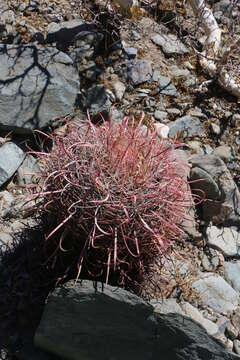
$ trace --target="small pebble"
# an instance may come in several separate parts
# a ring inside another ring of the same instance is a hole
[[[213,134],[218,135],[220,135],[221,131],[220,127],[218,127],[220,126],[214,123],[211,124],[211,129],[213,133]]]

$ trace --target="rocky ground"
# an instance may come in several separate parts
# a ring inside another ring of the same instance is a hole
[[[45,299],[57,276],[53,269],[44,267],[44,232],[35,227],[37,221],[34,216],[35,203],[26,200],[25,186],[36,181],[36,175],[40,165],[32,155],[27,154],[28,146],[41,150],[41,136],[32,130],[61,131],[64,120],[77,121],[84,118],[88,109],[94,122],[99,120],[99,111],[106,119],[110,114],[116,121],[127,115],[133,115],[137,118],[145,111],[145,125],[151,127],[157,122],[169,126],[169,138],[184,144],[181,151],[188,155],[191,168],[189,175],[193,191],[205,195],[205,199],[196,210],[196,223],[184,223],[188,238],[186,242],[176,253],[166,260],[159,276],[159,299],[152,299],[150,285],[147,294],[156,312],[163,313],[174,312],[186,315],[204,326],[208,333],[221,340],[230,351],[240,354],[240,310],[239,301],[240,283],[239,279],[240,271],[240,110],[238,101],[220,88],[214,79],[203,86],[208,79],[199,66],[197,56],[204,41],[204,34],[190,10],[179,4],[176,9],[170,1],[168,5],[142,3],[144,11],[128,17],[103,1],[92,2],[59,0],[53,1],[8,1],[0,0],[0,196],[1,286],[0,357],[31,359],[31,349],[27,350],[41,315]],[[225,44],[240,35],[240,2],[235,2],[234,8],[229,0],[211,1],[214,14],[222,30]],[[45,359],[42,354],[33,355]]]

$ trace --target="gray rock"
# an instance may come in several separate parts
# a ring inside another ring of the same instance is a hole
[[[108,117],[111,107],[111,102],[104,87],[105,86],[98,84],[100,85],[95,85],[88,89],[85,94],[82,95],[82,105],[84,109],[84,110],[88,110],[91,116],[93,117],[96,115],[101,114],[105,117]]]
[[[225,261],[224,264],[225,277],[226,279],[234,289],[240,292],[240,261],[233,262],[229,262]]]
[[[212,249],[208,249],[208,254],[204,253],[202,256],[201,261],[203,267],[205,271],[211,272],[216,271],[216,270],[220,264],[219,257],[216,251],[217,250]]]
[[[71,58],[75,67],[77,68],[80,73],[81,71],[81,64],[82,66],[84,62],[83,60],[90,62],[90,59],[92,59],[94,55],[94,48],[93,48],[88,45],[84,45],[80,47],[81,48],[75,47],[69,51],[69,55]],[[85,64],[89,67],[89,63]]]
[[[171,76],[176,77],[188,77],[190,73],[188,69],[184,69],[177,67],[179,66],[174,65],[173,66],[172,65],[170,69],[171,75]]]
[[[0,216],[3,217],[6,212],[10,211],[11,208],[14,201],[14,197],[6,190],[0,192],[0,199],[1,209]]]
[[[213,148],[208,144],[203,144],[203,146],[204,154],[208,155],[213,153]]]
[[[189,303],[184,301],[184,302],[181,303],[181,307],[185,315],[189,317],[193,320],[195,321],[202,326],[203,326],[207,333],[214,336],[218,331],[218,327],[216,324],[209,320],[203,317],[203,316],[198,309],[193,306]]]
[[[1,186],[12,177],[19,167],[23,161],[25,156],[25,155],[22,149],[18,147],[15,143],[9,142],[7,143],[6,143],[0,147],[0,186]]]
[[[90,24],[84,24],[81,29],[74,37],[74,46],[77,47],[81,47],[85,45],[93,46],[94,47],[98,47],[103,39],[105,37],[104,36],[101,32],[97,31],[96,32],[96,28],[93,24],[89,23]]]
[[[236,353],[240,355],[240,340],[236,339],[233,341],[233,348]]]
[[[217,184],[212,178],[209,174],[209,173],[199,167],[193,167],[191,171],[191,181],[193,181],[192,185],[192,189],[201,189],[203,192],[206,198],[217,199],[220,197],[220,192],[219,188]]]
[[[74,63],[76,66],[81,76],[81,78],[84,78],[89,80],[93,82],[94,81],[95,81],[97,77],[101,72],[101,71],[94,61],[89,60],[86,64],[76,61]]]
[[[155,68],[153,72],[152,79],[155,83],[156,82],[158,81],[160,76],[161,76],[161,74],[160,70],[156,69]]]
[[[153,300],[150,302],[151,304],[154,308],[154,312],[161,314],[164,314],[175,313],[183,315],[185,314],[181,307],[174,298],[170,298],[162,300],[155,301],[157,300]]]
[[[226,257],[239,255],[240,254],[239,250],[240,246],[240,233],[235,230],[232,228],[225,227],[221,228],[219,228],[215,226],[209,226],[206,231],[207,241],[208,245],[216,249],[221,251]]]
[[[172,56],[170,55],[177,54],[186,54],[190,51],[187,48],[175,35],[171,34],[166,34],[160,33],[162,34],[154,34],[151,38],[151,39],[156,45],[160,46],[165,55]]]
[[[137,60],[128,64],[128,77],[133,84],[135,86],[140,84],[151,80],[152,76],[152,69],[151,62],[147,60]]]
[[[2,214],[1,213],[3,219],[24,219],[34,214],[36,210],[36,200],[31,200],[24,195],[20,195],[16,197],[15,197],[13,202],[12,202],[10,207],[5,207],[7,208],[3,209]]]
[[[193,136],[204,137],[205,135],[205,130],[201,122],[198,118],[189,116],[190,115],[186,115],[177,119],[177,120],[168,124],[170,128],[169,135],[169,137],[175,137],[178,133],[182,133],[184,138],[185,137],[195,137]]]
[[[210,307],[214,310],[218,312],[226,315],[228,311],[232,312],[237,308],[239,299],[239,294],[220,276],[216,274],[212,273],[205,274],[203,273],[199,279],[193,282],[192,287],[198,291],[201,297],[201,301],[203,305],[206,305]]]
[[[133,59],[136,58],[138,51],[138,49],[133,47],[123,47],[123,49],[125,53],[129,59]]]
[[[53,48],[36,47],[33,45],[22,45],[18,46],[8,45],[0,45],[0,125],[12,130],[27,131],[47,126],[54,119],[59,116],[63,116],[73,112],[76,98],[79,91],[79,77],[75,69],[69,56]]]
[[[30,155],[26,155],[26,156],[23,162],[19,168],[18,167],[17,176],[17,181],[18,185],[23,185],[32,183],[33,181],[34,176],[36,176],[36,173],[40,171],[40,167],[38,163],[38,159],[37,159]]]
[[[176,97],[179,95],[176,88],[173,83],[172,83],[170,78],[165,76],[160,75],[158,80],[158,84],[159,92],[160,94],[165,95]]]
[[[164,358],[170,360],[179,360],[183,359],[196,360],[218,360],[222,359],[229,360],[236,360],[237,356],[230,354],[220,342],[207,334],[203,327],[190,319],[177,314],[161,314],[153,313],[153,308],[138,297],[126,291],[95,283],[95,288],[90,281],[84,281],[80,284],[71,282],[66,284],[49,295],[41,321],[34,340],[36,345],[44,350],[69,360],[85,359],[90,360],[99,359],[97,360],[111,359],[120,360],[124,359],[141,360],[158,360],[164,353]]]
[[[219,11],[226,12],[231,4],[231,1],[229,0],[220,0],[219,2],[218,0],[214,6],[214,11]]]
[[[154,113],[154,117],[156,120],[163,121],[167,118],[168,114],[168,113],[164,111],[156,110]]]
[[[238,337],[238,333],[239,333],[237,329],[236,329],[231,323],[227,325],[226,328],[226,332],[227,336],[230,340],[234,340]]]
[[[217,156],[213,154],[208,155],[193,155],[189,160],[192,165],[192,169],[191,173],[193,172],[195,181],[197,172],[194,168],[199,168],[209,174],[208,181],[211,181],[211,185],[213,189],[216,188],[216,183],[219,190],[219,196],[216,198],[216,192],[208,193],[208,199],[203,202],[202,209],[202,216],[204,220],[212,221],[214,225],[222,224],[227,225],[238,225],[240,221],[240,193],[229,171],[223,161]],[[199,181],[197,184],[198,189],[205,191],[206,189],[206,182]],[[202,173],[199,173],[199,180],[201,179]],[[190,174],[190,180],[192,179]]]
[[[222,338],[222,339],[224,338],[226,342],[226,337],[225,335],[226,331],[226,327],[231,324],[231,322],[228,317],[224,316],[219,316],[216,322],[216,323],[218,327],[218,331],[217,338]]]
[[[214,149],[214,154],[219,157],[226,163],[228,163],[230,161],[231,157],[231,147],[226,145],[221,145]]]
[[[75,20],[66,21],[58,23],[54,22],[53,22],[48,25],[47,42],[51,43],[54,42],[59,42],[69,44],[74,38],[77,34],[84,31],[88,31],[95,30],[96,27],[92,24],[88,24],[83,21],[79,19],[73,19]]]

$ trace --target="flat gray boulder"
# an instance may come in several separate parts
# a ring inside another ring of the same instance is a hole
[[[55,118],[66,115],[73,112],[76,98],[80,88],[79,77],[77,71],[74,67],[70,57],[56,49],[48,47],[37,47],[33,45],[0,45],[0,126],[12,130],[17,130],[23,132],[47,126]]]
[[[35,345],[62,358],[73,360],[104,360],[108,359],[121,360],[157,360],[161,359],[176,360],[185,359],[196,360],[205,359],[218,360],[222,359],[231,360],[239,359],[234,355],[229,353],[219,341],[208,335],[201,325],[179,314],[154,314],[152,306],[145,302],[140,298],[122,289],[109,286],[102,287],[102,284],[85,281],[74,285],[73,281],[55,290],[48,298],[40,325],[35,335]]]

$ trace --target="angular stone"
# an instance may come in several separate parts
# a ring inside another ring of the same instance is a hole
[[[112,359],[117,360],[127,359],[136,360],[159,360],[164,353],[164,359],[175,360],[187,359],[202,360],[210,359],[215,360],[234,360],[238,358],[234,355],[229,354],[225,347],[215,339],[208,335],[203,327],[190,319],[177,314],[163,314],[153,313],[152,307],[136,296],[119,288],[114,288],[97,283],[93,286],[93,282],[87,281],[75,284],[71,282],[66,284],[49,295],[39,327],[35,335],[35,344],[44,350],[69,360],[75,360],[79,359],[94,360]]]
[[[240,261],[234,261],[236,262],[231,261],[227,262],[226,260],[224,263],[224,268],[226,280],[228,281],[233,288],[239,292],[240,292]]]
[[[190,115],[186,115],[186,116],[181,117],[176,120],[173,122],[169,123],[170,130],[169,135],[169,137],[174,137],[179,133],[181,133],[183,137],[193,137],[195,136],[200,137],[204,137],[205,135],[205,130],[201,122],[198,118],[189,116]]]
[[[235,230],[232,228],[222,227],[224,228],[219,228],[215,226],[209,226],[206,232],[208,245],[211,246],[216,249],[221,251],[226,257],[239,255],[240,245],[240,233]]]
[[[24,160],[20,167],[18,168],[17,175],[17,182],[19,185],[23,185],[32,183],[32,180],[36,173],[40,171],[40,167],[37,159],[30,155],[27,155]]]
[[[184,69],[177,67],[179,66],[174,65],[173,66],[172,65],[170,69],[171,75],[171,76],[176,77],[187,77],[191,74],[190,73],[188,69]]]
[[[187,302],[183,302],[180,304],[185,316],[191,317],[190,318],[195,321],[202,326],[203,326],[208,333],[208,334],[213,335],[217,334],[218,330],[218,326],[216,324],[209,320],[203,317],[203,316],[198,309],[191,305],[191,304]]]
[[[151,62],[147,60],[137,60],[135,61],[130,63],[128,67],[128,76],[129,78],[135,86],[140,84],[151,80],[152,74],[152,69]]]
[[[238,332],[239,334],[238,330],[231,324],[228,324],[226,327],[226,331],[227,337],[231,340],[235,340],[238,336]]]
[[[216,199],[216,192],[213,192],[213,196],[209,195],[208,199],[203,202],[202,209],[202,216],[204,220],[212,221],[214,225],[223,224],[228,226],[232,225],[237,226],[240,224],[240,193],[228,169],[222,160],[217,156],[213,154],[208,155],[193,155],[189,160],[192,165],[192,169],[199,168],[206,172],[218,186],[219,190],[219,195]],[[203,191],[206,189],[205,183],[203,181],[203,189],[201,186],[202,181],[198,181],[198,188]]]
[[[189,52],[187,48],[175,35],[171,34],[166,34],[160,33],[162,34],[154,34],[151,38],[151,39],[156,45],[160,46],[165,55],[172,56],[170,55],[177,54],[185,54]]]
[[[167,298],[169,299],[159,300],[153,300],[150,302],[151,304],[154,308],[154,312],[161,314],[177,313],[183,315],[184,315],[184,311],[182,310],[180,305],[177,303],[176,299],[172,298]]]
[[[95,85],[88,89],[84,95],[82,95],[82,105],[84,109],[84,110],[88,110],[91,116],[93,117],[98,114],[102,114],[104,117],[108,117],[111,107],[111,102],[107,93],[104,87],[105,86],[98,84],[100,85]]]
[[[6,143],[0,147],[0,186],[2,186],[5,182],[9,180],[17,170],[23,161],[25,156],[23,150],[14,143],[10,142],[9,142],[7,143]]]
[[[66,54],[54,48],[41,47],[37,47],[33,45],[0,45],[0,125],[10,130],[27,131],[47,126],[53,119],[73,112],[76,98],[79,91],[79,77],[70,57]]]
[[[200,196],[204,194],[205,198],[218,199],[220,196],[220,191],[217,184],[209,174],[204,170],[199,167],[193,167],[191,171],[191,181],[192,181],[191,185],[192,189],[196,190],[196,191],[200,188],[202,192],[204,193],[200,193]]]
[[[164,111],[162,111],[156,110],[154,113],[154,118],[157,120],[162,121],[166,119],[168,115],[168,113]]]
[[[144,328],[144,324],[147,319],[152,313],[152,307],[136,296],[125,291],[119,288],[114,288],[107,286],[102,287],[102,284],[98,283],[94,285],[91,281],[84,281],[74,287],[74,282],[55,290],[53,294],[49,297],[40,326],[35,336],[35,344],[40,347],[61,356],[64,354],[67,359],[99,359],[116,357],[116,359],[129,358],[135,358],[135,353],[139,354],[140,359],[147,355],[146,351],[148,347],[146,344],[148,333],[147,328]],[[103,344],[103,339],[107,339],[108,345],[107,347]],[[120,346],[116,344],[125,344]]]
[[[72,41],[77,34],[83,31],[95,30],[97,28],[92,24],[87,24],[83,21],[79,19],[73,19],[75,20],[66,21],[58,23],[54,22],[50,23],[48,26],[47,42],[51,43],[54,42],[59,42],[68,43]]]
[[[165,95],[177,97],[179,94],[177,91],[176,87],[175,87],[170,78],[166,76],[160,75],[158,80],[158,84],[159,92],[160,94]]]
[[[137,48],[131,47],[123,47],[124,52],[125,52],[129,59],[133,59],[137,56],[138,50]]]
[[[226,315],[228,311],[232,312],[237,308],[239,299],[239,294],[220,276],[216,274],[212,273],[207,274],[202,274],[201,277],[192,284],[193,288],[197,290],[200,294],[202,303],[210,307],[214,310],[218,312]]]

